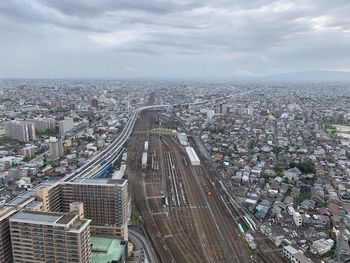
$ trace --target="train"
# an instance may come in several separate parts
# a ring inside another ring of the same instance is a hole
[[[252,231],[257,231],[258,229],[254,221],[248,216],[245,216],[243,217],[245,221],[249,227]]]
[[[113,164],[111,163],[107,163],[107,160],[102,160],[104,161],[101,161],[98,167],[97,171],[94,171],[95,174],[91,177],[93,179],[101,177],[104,175],[112,168]]]
[[[238,227],[241,234],[245,233],[244,232],[244,230],[241,224],[238,224]]]

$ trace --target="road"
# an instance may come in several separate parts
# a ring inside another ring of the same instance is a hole
[[[153,249],[149,243],[149,242],[145,237],[144,235],[139,232],[135,229],[129,227],[128,231],[130,240],[132,243],[137,245],[138,246],[143,248],[146,255],[146,258],[149,263],[157,263],[159,262],[157,257]]]

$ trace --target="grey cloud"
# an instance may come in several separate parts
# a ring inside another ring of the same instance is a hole
[[[191,61],[196,64],[195,60],[209,61],[218,60],[212,72],[219,71],[222,63],[222,71],[237,67],[237,72],[267,73],[276,69],[298,71],[302,70],[298,66],[308,69],[322,69],[328,67],[326,60],[334,67],[344,68],[350,62],[342,58],[346,49],[350,44],[349,34],[350,30],[350,21],[348,17],[350,10],[350,3],[346,1],[307,0],[301,1],[247,0],[195,0],[191,1],[181,0],[176,1],[128,0],[9,0],[0,2],[0,32],[4,38],[8,37],[0,48],[16,57],[15,49],[37,52],[40,57],[46,55],[36,46],[42,46],[41,40],[46,39],[50,44],[52,63],[60,56],[77,53],[87,61],[93,62],[101,53],[101,71],[111,64],[103,64],[103,57],[107,58],[108,54],[115,59],[122,57],[125,61],[118,61],[120,68],[130,67],[141,68],[128,63],[127,57],[145,55],[153,63],[167,64],[162,58]],[[191,72],[195,69],[188,69],[184,66],[173,70],[178,74],[182,71]],[[23,32],[22,36],[12,33]],[[9,41],[15,42],[12,48]],[[75,64],[79,65],[78,59]]]
[[[81,16],[86,17],[97,16],[104,13],[114,11],[137,11],[149,13],[162,14],[168,14],[177,11],[184,10],[194,6],[198,4],[192,3],[189,1],[180,2],[182,1],[165,1],[143,0],[142,1],[136,0],[122,0],[118,1],[112,0],[90,0],[86,1],[78,0],[73,1],[69,0],[59,0],[45,1],[41,0],[40,2],[45,5],[56,9],[67,15],[74,16]]]

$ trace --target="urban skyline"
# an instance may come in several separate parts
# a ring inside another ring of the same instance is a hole
[[[0,263],[283,263],[350,263],[350,103],[350,2],[345,0],[251,0],[143,0],[5,0],[0,2]]]

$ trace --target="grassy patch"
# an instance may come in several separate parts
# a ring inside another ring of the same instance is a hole
[[[11,143],[11,139],[9,137],[3,136],[1,137],[0,138],[0,145],[3,146],[7,144]]]
[[[336,246],[332,246],[334,247],[329,251],[322,255],[321,254],[321,258],[326,258],[331,257],[329,258],[334,258],[334,257],[336,250]]]
[[[46,137],[47,136],[58,136],[59,132],[59,131],[58,127],[54,127],[56,128],[48,129],[45,131],[40,132],[36,132],[38,136]]]
[[[280,166],[276,166],[274,169],[275,173],[276,173],[276,177],[282,177],[284,173],[284,168]]]
[[[131,224],[138,224],[141,218],[141,215],[138,209],[137,208],[136,203],[133,201],[132,200],[131,207],[131,216],[130,220]]]

